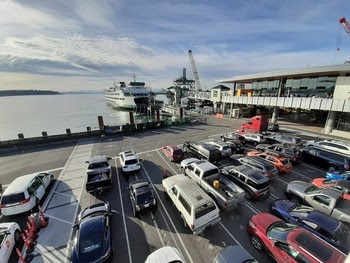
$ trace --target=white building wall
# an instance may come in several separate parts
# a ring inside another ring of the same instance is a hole
[[[346,99],[350,100],[350,77],[338,77],[337,79],[333,97],[335,99],[342,99],[342,100]]]

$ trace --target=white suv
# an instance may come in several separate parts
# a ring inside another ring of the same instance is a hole
[[[350,144],[346,142],[340,141],[338,140],[329,139],[325,140],[311,143],[313,145],[317,146],[330,150],[345,154],[350,155]]]
[[[228,157],[232,155],[232,151],[230,145],[224,142],[223,142],[210,141],[205,143],[213,146],[220,151],[222,156],[228,156]]]
[[[139,171],[140,169],[140,163],[138,159],[138,158],[133,151],[127,151],[119,153],[122,170],[125,173]]]

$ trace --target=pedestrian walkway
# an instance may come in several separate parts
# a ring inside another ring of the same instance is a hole
[[[80,208],[80,200],[82,192],[84,188],[86,167],[85,162],[90,159],[93,149],[94,141],[90,139],[88,140],[80,140],[72,152],[65,166],[61,172],[43,206],[45,216],[49,217],[49,223],[47,227],[40,230],[37,245],[33,254],[34,257],[32,262],[36,263],[53,262],[66,262],[68,254],[67,245],[71,237],[72,227],[75,222],[75,218],[77,213]]]

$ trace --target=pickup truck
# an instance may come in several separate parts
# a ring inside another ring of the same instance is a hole
[[[245,197],[245,191],[241,188],[220,174],[219,170],[216,166],[205,160],[201,160],[190,164],[184,170],[184,174],[196,182],[216,203],[221,209],[228,211],[232,210],[244,201]]]
[[[288,198],[292,201],[300,204],[304,203],[311,206],[317,210],[326,214],[327,214],[340,221],[350,224],[350,200],[342,199],[343,192],[337,189],[331,188],[319,188],[309,183],[301,181],[293,181],[288,184],[285,193]]]
[[[86,171],[87,175],[86,186],[86,191],[90,191],[101,190],[108,188],[112,186],[112,183],[111,168],[108,162],[111,158],[107,156],[103,155],[104,156],[96,156],[92,158],[90,159],[92,160],[85,162],[89,164]]]

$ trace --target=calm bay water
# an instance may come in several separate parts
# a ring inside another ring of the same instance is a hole
[[[93,129],[98,127],[97,116],[103,116],[105,125],[119,125],[129,122],[129,116],[128,112],[118,110],[109,105],[104,98],[104,94],[66,94],[64,95],[17,96],[9,97],[0,97],[0,140],[16,139],[18,133],[23,133],[25,138],[41,136],[41,132],[45,131],[50,135],[66,133],[66,129],[70,128],[72,132],[86,131],[86,127],[90,126]],[[140,121],[146,117],[138,115],[135,117],[136,121]],[[157,99],[164,100],[162,96],[157,96]]]

